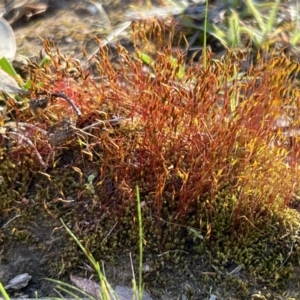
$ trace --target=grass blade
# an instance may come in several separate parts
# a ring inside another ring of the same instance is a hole
[[[230,38],[229,39],[231,43],[230,47],[235,47],[239,45],[240,41],[239,34],[239,18],[238,14],[234,11],[232,11],[232,13],[229,19],[229,34]]]
[[[10,62],[4,57],[3,56],[0,60],[0,68],[9,75],[17,81],[20,86],[23,86],[24,84],[23,80],[22,80],[21,76],[19,76],[14,68]]]
[[[0,283],[0,291],[4,299],[5,300],[10,300],[10,298],[3,286],[1,282]]]
[[[207,57],[207,31],[208,15],[208,0],[206,0],[205,11],[204,26],[204,30],[203,47],[203,59],[204,69],[206,69]]]
[[[268,22],[266,27],[265,30],[264,34],[268,34],[270,31],[271,33],[271,31],[276,19],[276,15],[279,8],[280,0],[276,0],[276,2],[275,2],[270,14],[268,18]]]
[[[246,0],[245,2],[251,13],[257,22],[260,28],[264,33],[265,31],[266,26],[261,15],[257,9],[255,8],[254,3],[250,0]]]
[[[92,300],[96,299],[95,298],[89,294],[79,288],[77,288],[77,287],[67,283],[57,280],[51,279],[52,278],[47,278],[45,279],[51,282],[55,283],[59,285],[58,288],[63,288],[60,286],[64,286],[73,290],[79,292],[84,296]]]

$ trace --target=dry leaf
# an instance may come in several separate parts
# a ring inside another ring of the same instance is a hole
[[[71,274],[70,279],[78,288],[79,288],[83,291],[94,297],[96,299],[100,299],[99,295],[101,291],[101,289],[100,285],[95,282],[95,281],[72,275]]]
[[[4,57],[8,60],[13,61],[16,53],[16,42],[13,30],[6,20],[2,18],[0,18],[0,42],[1,40],[0,47],[0,58]]]
[[[97,283],[92,280],[87,279],[72,275],[71,274],[70,278],[73,283],[79,288],[92,296],[96,299],[100,299],[101,287]],[[136,299],[131,288],[118,285],[117,285],[114,290],[114,294],[109,292],[110,298],[111,299],[116,299],[114,298],[121,300]],[[143,299],[146,300],[152,300],[152,297],[145,291],[143,291]]]

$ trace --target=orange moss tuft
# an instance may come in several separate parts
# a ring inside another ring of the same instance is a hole
[[[300,70],[299,64],[280,54],[270,53],[268,57],[257,56],[256,63],[249,62],[249,53],[229,51],[221,60],[215,60],[212,53],[208,53],[206,69],[200,61],[187,61],[184,52],[173,46],[173,29],[154,22],[134,27],[133,38],[136,53],[130,53],[120,45],[116,46],[117,54],[111,59],[109,49],[100,47],[98,56],[94,60],[98,74],[97,80],[75,60],[59,53],[50,42],[45,42],[45,49],[52,61],[51,65],[41,67],[33,63],[28,66],[32,82],[32,94],[49,97],[49,103],[42,116],[31,117],[32,122],[41,124],[42,128],[48,131],[57,123],[71,117],[75,123],[71,136],[82,148],[83,156],[101,166],[96,182],[96,192],[103,197],[107,189],[104,184],[109,179],[114,191],[113,197],[118,206],[113,213],[120,214],[128,203],[135,203],[135,186],[139,185],[145,203],[156,217],[185,224],[192,214],[195,225],[206,219],[208,225],[214,217],[216,200],[221,190],[225,190],[236,199],[233,210],[229,214],[234,228],[238,229],[242,218],[247,218],[250,224],[255,224],[258,218],[277,213],[288,207],[293,199],[295,188],[299,183],[298,169],[299,157],[297,136],[292,136],[291,131],[298,128],[298,118],[288,115],[290,122],[286,129],[278,125],[279,118],[289,113],[288,107],[299,107],[299,90],[295,76]],[[71,105],[62,99],[52,99],[50,95],[64,92],[74,103],[81,113],[76,115]],[[69,136],[48,147],[68,147]]]

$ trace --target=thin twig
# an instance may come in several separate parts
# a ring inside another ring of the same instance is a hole
[[[101,120],[91,124],[92,125],[89,125],[81,129],[81,130],[85,131],[89,129],[100,125],[104,125],[108,123],[115,123],[117,124],[122,121],[126,120],[130,120],[130,118],[129,118],[120,117],[116,118],[108,120]]]
[[[1,228],[2,229],[5,227],[11,222],[15,219],[22,216],[21,215],[21,214],[15,216],[14,217],[5,223]]]
[[[294,246],[294,242],[292,242],[292,244],[290,248],[290,250],[286,258],[281,264],[271,275],[271,276],[277,272],[280,268],[282,268],[283,265],[287,262],[291,255],[293,251]]]
[[[132,21],[125,21],[122,23],[117,27],[108,35],[104,41],[100,41],[99,39],[99,45],[95,47],[93,51],[89,56],[85,62],[83,62],[83,67],[86,68],[87,68],[90,61],[96,56],[100,49],[104,47],[112,41],[116,39],[116,37],[120,35],[123,32],[131,25]]]
[[[160,257],[169,253],[173,253],[180,252],[185,254],[189,254],[189,253],[183,250],[179,249],[176,249],[172,250],[166,251],[157,255],[157,257]]]
[[[119,222],[116,222],[113,227],[112,227],[108,233],[104,238],[103,241],[107,240],[107,239],[118,223]]]
[[[135,273],[133,263],[131,252],[129,254],[130,259],[130,263],[131,267],[132,275],[134,282],[136,282],[135,275]]]
[[[22,134],[17,132],[9,132],[10,135],[13,135],[19,138],[30,146],[34,149],[37,157],[41,165],[46,169],[48,167],[46,163],[43,161],[42,157],[31,140]]]
[[[29,128],[42,133],[43,135],[47,136],[47,131],[44,130],[35,125],[29,123],[23,122],[9,122],[4,124],[4,127],[9,128],[15,128],[19,130],[25,130],[25,128]]]
[[[59,92],[61,93],[53,93],[50,95],[54,97],[58,97],[62,98],[68,102],[78,116],[81,116],[81,112],[78,107],[74,104],[73,100],[68,97],[64,92]]]
[[[35,125],[24,122],[18,122],[17,124],[20,126],[30,128],[40,132],[44,135],[46,136],[48,135],[47,131],[44,130]]]

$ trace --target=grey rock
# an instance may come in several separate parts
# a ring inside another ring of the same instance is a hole
[[[29,280],[33,277],[28,274],[29,273],[24,273],[16,276],[12,279],[9,282],[5,287],[5,289],[19,290],[20,289],[28,285]]]

